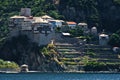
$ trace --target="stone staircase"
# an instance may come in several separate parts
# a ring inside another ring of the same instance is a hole
[[[64,64],[66,69],[66,71],[82,71],[83,69],[84,64],[84,60],[87,56],[88,57],[88,61],[95,61],[107,63],[120,63],[120,58],[119,60],[118,55],[113,53],[111,49],[111,47],[107,46],[103,46],[92,44],[84,44],[80,45],[78,44],[83,42],[79,42],[81,41],[75,38],[68,38],[70,37],[64,38],[60,37],[60,34],[59,36],[57,35],[55,42],[56,49],[59,54],[60,55],[58,59],[60,63]],[[95,53],[95,54],[96,55],[92,56],[86,54],[88,50],[89,50]]]
[[[90,58],[92,58],[94,59],[94,58],[98,60],[99,62],[112,63],[120,63],[120,59],[118,58],[118,54],[113,53],[112,49],[110,48],[112,47],[107,46],[93,45],[86,45],[84,49],[86,50],[84,51],[90,50],[94,52],[95,54],[95,56]]]
[[[98,45],[94,46],[96,45],[93,46],[89,45],[85,46],[87,45],[82,46],[78,46],[74,44],[66,43],[56,43],[55,46],[56,44],[56,48],[60,56],[59,59],[59,61],[63,63],[66,67],[66,71],[78,71],[82,70],[83,65],[84,67],[83,59],[81,59],[85,56],[86,56],[87,49],[88,50],[93,50],[95,54],[95,56],[90,57],[89,55],[89,61],[93,60],[97,60],[98,62],[111,63],[120,63],[120,59],[119,59],[117,54],[115,54],[112,52],[110,47],[106,46],[103,47]]]
[[[80,63],[82,59],[81,60],[82,54],[79,50],[79,47],[74,44],[66,43],[56,43],[55,46],[56,44],[56,48],[60,56],[59,59],[59,61],[63,63],[66,67],[66,71],[79,71],[79,67],[83,65],[81,64]]]

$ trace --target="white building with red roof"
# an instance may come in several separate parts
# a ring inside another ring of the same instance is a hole
[[[68,21],[70,22],[66,22],[68,26],[72,29],[76,29],[75,28],[77,25],[77,23],[72,21]]]

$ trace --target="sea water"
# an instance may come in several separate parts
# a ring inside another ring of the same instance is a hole
[[[16,73],[12,74],[14,73],[10,74],[11,73],[8,74],[4,73],[6,74],[1,73],[3,74],[0,74],[0,80],[120,80],[120,74],[114,73],[108,73],[110,74],[106,73],[107,74],[103,73],[105,74],[101,73]]]

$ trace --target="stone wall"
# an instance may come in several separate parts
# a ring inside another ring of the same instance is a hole
[[[54,40],[54,35],[55,37],[54,32],[52,32],[46,35],[41,33],[40,33],[39,46],[44,45],[46,45],[50,43],[53,38]]]

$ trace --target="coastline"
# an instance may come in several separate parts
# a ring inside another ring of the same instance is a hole
[[[9,74],[13,74],[11,73],[15,74],[24,73],[26,74],[29,73],[72,73],[85,74],[120,74],[120,72],[112,71],[30,71],[26,72],[14,71],[0,71],[0,75],[2,73]]]

